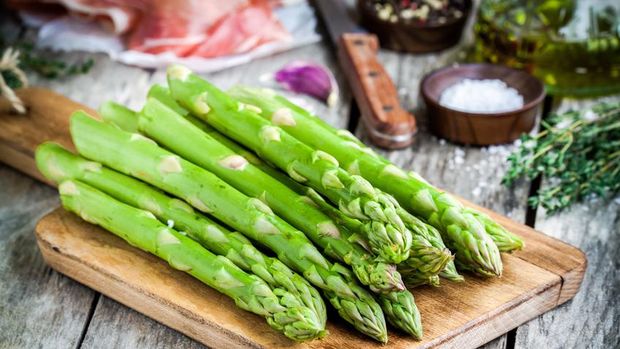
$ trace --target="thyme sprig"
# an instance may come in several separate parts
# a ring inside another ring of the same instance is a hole
[[[0,37],[0,54],[9,47],[12,47],[20,52],[20,61],[19,68],[25,71],[29,71],[34,72],[48,79],[55,79],[63,77],[88,73],[94,64],[94,59],[89,59],[73,64],[65,62],[60,59],[50,58],[36,49],[32,43],[25,41],[19,41],[11,43],[6,43]],[[21,87],[20,81],[9,71],[0,71],[7,84],[11,89],[15,89]]]
[[[543,206],[549,214],[553,214],[577,202],[596,197],[608,198],[620,191],[620,103],[600,103],[589,109],[556,114],[541,122],[543,130],[536,135],[522,135],[520,147],[508,157],[509,167],[502,181],[508,187],[521,177],[532,179],[542,175],[547,181],[546,185],[529,198],[528,202],[532,207]]]

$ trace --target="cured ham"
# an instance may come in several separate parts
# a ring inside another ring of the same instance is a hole
[[[71,15],[96,22],[113,32],[123,36],[127,49],[152,54],[170,52],[179,57],[216,57],[247,52],[266,43],[289,40],[291,36],[272,13],[272,1],[266,0],[78,0],[9,0],[10,7],[37,15],[57,14],[59,8]]]
[[[207,34],[209,30],[217,21],[234,15],[239,9],[248,5],[248,0],[228,0],[224,1],[210,0],[166,0],[164,1],[151,1],[144,12],[139,24],[128,37],[127,43],[128,49],[150,53],[173,52],[178,56],[189,56],[195,47],[209,39]]]
[[[145,4],[147,0],[133,0],[129,1],[115,0],[8,0],[7,5],[12,8],[23,11],[38,16],[58,16],[68,13],[74,16],[80,17],[86,20],[95,20],[105,27],[118,34],[123,34],[131,30],[136,23],[140,15],[139,9],[141,5]]]
[[[211,28],[207,34],[208,39],[198,45],[192,55],[203,57],[215,57],[224,54],[236,54],[246,52],[268,42],[290,40],[290,35],[274,17],[266,1],[252,1],[252,3],[242,7],[239,11],[223,18],[214,25]]]

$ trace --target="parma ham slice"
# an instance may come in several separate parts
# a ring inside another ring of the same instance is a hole
[[[263,44],[270,42],[288,40],[290,39],[290,35],[274,17],[273,14],[266,1],[253,1],[232,14],[223,18],[210,28],[207,39],[203,42],[193,51],[192,55],[203,57],[214,57],[223,55],[236,54],[247,52]]]
[[[266,43],[288,40],[290,35],[273,14],[272,9],[273,1],[265,0],[8,0],[9,7],[40,16],[57,16],[63,10],[70,15],[96,22],[113,32],[123,36],[127,49],[152,54],[170,52],[179,57],[217,57],[248,52],[257,47]]]

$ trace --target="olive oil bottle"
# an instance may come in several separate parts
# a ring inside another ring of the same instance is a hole
[[[620,92],[620,1],[616,0],[483,0],[479,8],[478,21],[475,25],[476,40],[473,58],[477,60],[503,64],[527,70],[542,80],[550,94],[582,97],[602,95]]]

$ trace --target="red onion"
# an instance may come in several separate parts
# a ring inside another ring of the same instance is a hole
[[[313,63],[301,61],[295,61],[286,65],[275,73],[275,80],[284,88],[291,91],[308,95],[325,102],[331,106],[336,104],[338,99],[338,86],[333,75],[329,69],[321,65]]]

